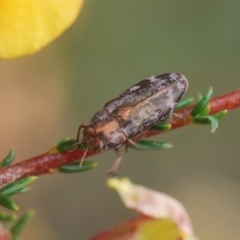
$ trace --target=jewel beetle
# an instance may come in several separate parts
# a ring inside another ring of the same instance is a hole
[[[167,73],[165,74],[157,75],[143,80],[130,87],[116,98],[106,103],[103,108],[94,115],[89,124],[81,124],[78,130],[77,139],[74,145],[76,146],[82,143],[86,150],[82,158],[82,162],[88,150],[99,152],[111,149],[117,150],[117,158],[108,173],[113,176],[121,160],[121,155],[119,148],[123,143],[135,145],[137,144],[132,140],[134,138],[156,124],[166,122],[171,116],[174,108],[181,99],[186,91],[188,86],[188,81],[181,73]],[[80,140],[81,131],[83,128],[82,139]]]

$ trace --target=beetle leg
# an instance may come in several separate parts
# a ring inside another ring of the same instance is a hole
[[[83,128],[85,128],[89,126],[89,124],[81,124],[78,129],[76,141],[70,148],[70,150],[75,150],[79,144],[80,145],[82,142],[81,140],[80,142],[80,136],[82,127]]]
[[[78,129],[76,141],[75,143],[66,149],[66,150],[71,151],[75,150],[78,146],[79,145],[83,142],[81,140],[80,142],[80,137],[81,129],[84,128],[88,127],[90,125],[88,124],[81,124]]]
[[[76,143],[77,143],[81,142],[79,141],[80,139],[80,135],[82,127],[83,128],[85,128],[89,126],[89,124],[81,124],[78,129],[76,141]]]
[[[130,144],[134,146],[137,147],[137,143],[136,143],[131,139],[127,139],[126,145],[125,148],[125,152],[128,152],[129,143]]]
[[[127,141],[125,147],[125,152],[127,153],[128,152],[129,142],[130,141]]]
[[[76,141],[76,143],[71,146],[75,149],[76,149],[78,145],[82,143],[80,140],[80,135],[82,127],[83,128],[85,128],[89,126],[89,124],[81,124],[78,129]],[[79,168],[81,168],[83,162],[88,150],[88,149],[87,147],[83,155],[82,156],[81,160],[79,164]]]
[[[117,149],[113,149],[116,151],[116,155],[117,157],[113,164],[107,173],[107,175],[109,175],[111,177],[117,176],[116,175],[115,173],[122,159],[122,151],[121,153],[120,148],[115,148]]]
[[[128,139],[127,141],[132,145],[136,147],[137,147],[137,143],[132,140],[133,139]]]

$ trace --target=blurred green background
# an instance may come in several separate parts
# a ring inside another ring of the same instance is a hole
[[[184,74],[189,79],[189,88],[186,97],[196,97],[199,92],[205,93],[209,87],[213,86],[215,96],[240,87],[240,1],[144,1],[140,0],[100,1],[87,0],[77,22],[57,40],[36,54],[12,60],[0,60],[0,67],[1,146],[0,153],[2,158],[13,144],[17,152],[17,160],[23,160],[44,152],[65,136],[75,138],[79,124],[89,122],[94,113],[100,109],[104,104],[141,79],[157,74],[176,71]],[[155,137],[154,139],[174,143],[174,149],[160,152],[141,152],[130,150],[124,157],[118,173],[130,177],[134,182],[169,194],[181,201],[186,208],[192,220],[196,235],[201,239],[214,240],[239,239],[240,205],[240,177],[239,173],[240,165],[239,129],[240,109],[230,112],[220,123],[220,128],[212,135],[208,126],[190,126]],[[59,174],[43,176],[33,184],[33,190],[29,194],[14,197],[23,212],[30,207],[36,209],[37,215],[22,236],[22,239],[39,239],[63,240],[85,239],[95,232],[118,222],[126,220],[136,215],[124,207],[115,192],[107,188],[105,172],[111,165],[115,157],[114,152],[110,151],[96,156],[93,160],[98,161],[99,167],[84,173],[69,175]]]

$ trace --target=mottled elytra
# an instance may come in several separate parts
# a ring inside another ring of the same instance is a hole
[[[98,152],[111,149],[115,149],[117,153],[117,158],[113,165],[108,172],[110,174],[114,174],[121,160],[121,155],[119,149],[120,146],[124,143],[136,145],[132,139],[145,131],[155,124],[165,122],[170,118],[176,104],[180,101],[187,89],[188,85],[187,79],[179,73],[166,73],[145,79],[137,83],[125,91],[116,98],[106,103],[102,109],[95,114],[91,120],[90,124],[81,124],[78,131],[76,146],[81,143],[85,146],[86,151],[82,159],[83,160],[86,153],[89,149],[95,152]],[[82,140],[80,140],[80,132],[83,127]]]

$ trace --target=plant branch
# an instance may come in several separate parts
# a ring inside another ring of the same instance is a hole
[[[85,150],[77,150],[70,151],[60,152],[54,147],[47,152],[43,154],[20,162],[0,169],[0,188],[17,180],[23,178],[27,176],[36,176],[38,175],[57,172],[59,167],[76,161],[82,158]],[[210,114],[211,115],[224,110],[230,110],[235,108],[240,107],[240,89],[214,98],[209,102],[208,106]],[[170,122],[172,126],[171,130],[188,125],[193,123],[191,113],[195,105],[190,106],[185,108],[177,111],[175,115]],[[165,131],[158,131],[148,130],[133,140],[138,140],[150,137],[164,132]],[[98,154],[91,151],[88,151],[85,158]]]
[[[221,111],[226,110],[231,110],[240,107],[240,89],[233,91],[223,95],[221,95],[212,99],[211,100],[208,105],[210,115],[213,115]],[[180,110],[173,112],[176,113],[174,117],[170,120],[171,125],[171,130],[182,127],[188,125],[193,124],[193,118],[191,115],[192,110],[195,108],[196,104],[190,106]],[[150,137],[165,132],[163,131],[153,131],[149,130],[138,136],[137,140],[138,140]]]

